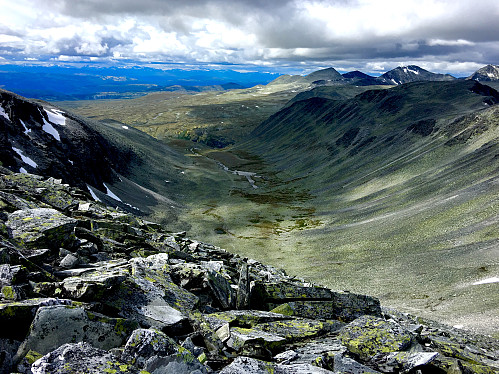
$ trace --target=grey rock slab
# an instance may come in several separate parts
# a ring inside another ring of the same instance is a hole
[[[140,368],[144,367],[148,359],[154,356],[167,356],[180,351],[181,347],[177,345],[174,340],[162,332],[154,329],[137,329],[132,333],[127,342],[121,355],[121,359]]]
[[[290,365],[278,364],[275,368],[274,374],[333,374],[333,372],[329,370],[322,368],[309,364],[288,364]]]
[[[239,278],[237,291],[236,298],[236,309],[248,309],[250,304],[250,283],[249,270],[249,266],[247,262],[243,262],[240,267],[239,274]]]
[[[11,373],[14,362],[13,360],[16,353],[21,343],[21,342],[16,340],[10,339],[6,339],[0,338],[0,374],[7,374]]]
[[[208,372],[205,366],[198,361],[189,351],[184,351],[177,354],[164,357],[158,356],[152,357],[146,362],[145,371],[151,374],[207,374]]]
[[[0,338],[10,338],[22,341],[24,340],[37,311],[39,307],[53,305],[67,305],[72,304],[70,300],[47,298],[36,298],[34,299],[29,299],[16,302],[4,302],[0,303],[0,327]]]
[[[39,308],[32,323],[29,333],[18,352],[18,357],[22,358],[30,349],[43,355],[57,348],[63,344],[85,341],[97,348],[109,350],[109,349],[122,346],[131,332],[137,327],[137,323],[119,318],[112,318],[99,314],[88,312],[82,308],[60,305],[48,306]]]
[[[286,338],[278,335],[255,329],[248,329],[235,327],[230,329],[230,337],[225,344],[237,352],[251,352],[260,356],[260,349],[264,352],[263,356],[265,356],[269,353],[273,353],[286,342]]]
[[[241,373],[250,374],[265,374],[274,373],[275,365],[269,362],[263,361],[257,359],[246,357],[239,356],[232,363],[221,370],[218,374],[243,374]]]
[[[376,355],[372,360],[381,371],[386,372],[400,371],[404,372],[408,372],[421,366],[427,365],[439,357],[439,353],[435,352],[392,352],[392,353]]]
[[[338,354],[334,356],[334,362],[333,366],[335,372],[341,373],[360,374],[380,374],[380,372],[376,370],[362,364],[356,361],[351,358],[347,357],[342,354]]]
[[[386,321],[380,318],[372,316],[362,316],[345,326],[340,333],[339,338],[349,351],[357,355],[363,360],[368,360],[373,356],[379,353],[385,353],[403,351],[409,349],[414,342],[413,336],[394,321]]]
[[[228,322],[230,326],[241,327],[252,327],[262,323],[286,320],[293,318],[281,314],[263,311],[253,310],[228,310],[230,311],[225,311],[204,315],[204,319],[209,323],[210,327],[215,331]]]
[[[75,240],[74,231],[77,221],[54,209],[46,208],[31,209],[19,210],[9,214],[6,224],[10,234],[10,237],[22,245],[30,248],[37,247],[46,247],[56,249],[62,247],[71,246]]]
[[[91,374],[116,373],[139,374],[139,370],[118,359],[112,354],[104,350],[93,347],[88,343],[84,342],[74,344],[65,344],[34,362],[31,368],[32,374],[69,374],[80,373]]]
[[[320,321],[311,319],[297,318],[296,319],[270,322],[257,325],[253,328],[283,337],[289,342],[292,342],[302,340],[309,339],[335,331],[338,331],[343,325],[343,323],[336,321]]]

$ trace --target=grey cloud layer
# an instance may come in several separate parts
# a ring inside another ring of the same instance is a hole
[[[463,70],[488,63],[499,63],[499,3],[495,0],[425,0],[421,1],[363,0],[354,1],[230,0],[77,0],[18,0],[39,10],[36,26],[20,18],[16,27],[1,27],[0,32],[0,53],[6,58],[13,54],[26,57],[50,55],[107,57],[151,60],[221,62],[268,64],[306,62],[367,65],[370,59],[389,66],[404,61],[420,61],[435,65],[440,61]],[[23,39],[25,47],[21,52],[19,38]]]

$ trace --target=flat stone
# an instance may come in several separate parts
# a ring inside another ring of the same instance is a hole
[[[146,361],[153,356],[168,356],[175,353],[179,353],[181,349],[173,339],[160,331],[153,329],[136,329],[130,336],[124,348],[121,359],[126,362],[141,368],[145,367]]]
[[[380,372],[376,370],[362,364],[356,361],[349,357],[347,357],[342,354],[338,354],[334,356],[334,371],[339,373],[360,374],[380,374]]]
[[[139,370],[132,366],[118,359],[112,354],[104,350],[92,347],[89,343],[83,342],[73,344],[65,344],[34,362],[31,368],[32,374],[63,374],[80,373],[91,374],[116,373],[139,374]]]
[[[292,364],[286,365],[280,364],[275,367],[274,374],[333,374],[333,372],[329,370],[322,368],[309,364]]]
[[[3,326],[0,330],[0,338],[9,338],[23,341],[28,333],[31,324],[38,309],[43,306],[56,305],[66,305],[71,304],[71,300],[62,300],[51,298],[35,298],[14,302],[0,303],[0,326]]]
[[[29,350],[33,350],[43,355],[53,350],[66,343],[72,343],[84,341],[89,343],[96,348],[108,350],[117,347],[122,346],[131,332],[137,327],[137,323],[119,318],[112,318],[99,314],[88,312],[82,308],[60,305],[54,306],[47,306],[39,308],[31,325],[29,333],[18,352],[18,357],[22,358]]]
[[[37,248],[44,247],[56,249],[72,245],[75,239],[73,232],[77,222],[75,219],[66,216],[62,213],[54,209],[46,208],[31,209],[19,210],[9,214],[6,225],[10,232],[11,238],[15,240],[21,245],[31,248],[35,247]]]
[[[266,374],[273,373],[275,366],[271,363],[252,358],[239,356],[232,363],[221,370],[218,374],[243,374],[241,373],[250,374]]]
[[[339,336],[340,339],[349,351],[357,355],[363,360],[367,360],[371,357],[379,353],[385,353],[403,351],[408,349],[413,342],[412,335],[403,329],[401,326],[394,322],[390,322],[374,316],[364,316],[358,318],[343,328]]]
[[[165,357],[155,356],[150,358],[147,362],[145,368],[145,372],[152,374],[207,374],[208,372],[204,365],[188,351],[183,351],[177,354]]]

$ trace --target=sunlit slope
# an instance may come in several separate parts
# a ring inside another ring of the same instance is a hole
[[[279,177],[295,179],[294,185],[308,188],[313,195],[317,218],[324,223],[321,227],[303,232],[293,237],[281,249],[281,256],[287,260],[287,269],[325,282],[330,286],[358,290],[377,295],[394,305],[429,313],[469,327],[486,323],[489,329],[499,329],[497,283],[472,284],[499,276],[499,107],[493,105],[499,101],[498,92],[471,81],[413,83],[382,91],[368,91],[353,99],[340,102],[317,98],[301,101],[277,113],[254,130],[255,140],[246,146],[280,169]],[[476,319],[479,314],[486,322]]]

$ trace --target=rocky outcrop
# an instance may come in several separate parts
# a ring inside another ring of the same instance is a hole
[[[0,282],[2,294],[0,302],[0,373],[207,373],[400,373],[493,373],[499,370],[499,343],[491,338],[478,336],[381,307],[379,301],[372,297],[328,289],[287,275],[284,271],[227,252],[214,246],[189,239],[185,233],[171,233],[162,227],[90,200],[82,191],[29,174],[16,175],[0,168]],[[55,190],[60,199],[47,199]]]

